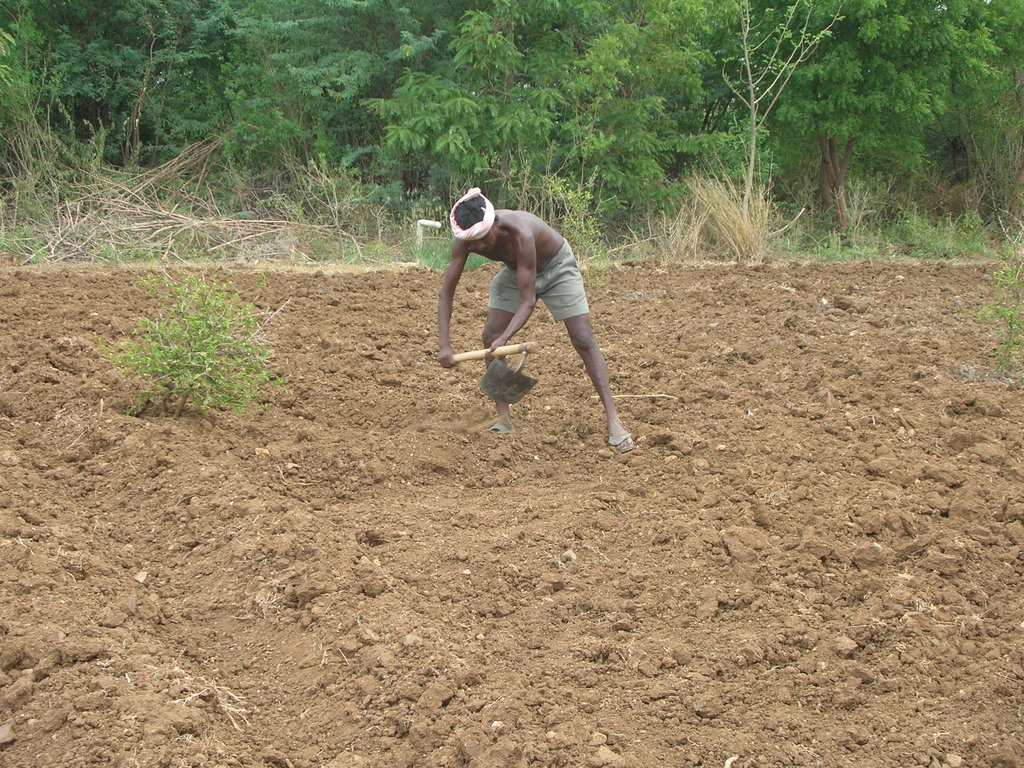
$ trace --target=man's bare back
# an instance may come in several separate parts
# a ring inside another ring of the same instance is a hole
[[[536,253],[536,271],[541,273],[563,245],[566,239],[544,221],[532,213],[514,210],[499,209],[495,212],[497,216],[495,237],[474,241],[464,241],[467,253],[476,253],[490,260],[501,263],[516,272],[518,266],[517,255],[528,241],[532,241],[533,247],[527,250]]]

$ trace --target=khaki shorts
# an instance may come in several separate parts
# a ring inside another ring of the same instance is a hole
[[[569,244],[566,240],[554,257],[536,277],[536,296],[545,303],[554,319],[558,321],[589,313],[589,308],[579,267]],[[515,272],[507,267],[503,267],[490,282],[488,307],[514,314],[520,306],[520,299]]]

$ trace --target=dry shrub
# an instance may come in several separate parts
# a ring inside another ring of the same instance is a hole
[[[296,189],[295,196],[303,202],[305,220],[313,224],[327,226],[338,232],[350,233],[359,238],[372,238],[380,240],[385,239],[390,219],[386,206],[381,202],[372,203],[367,200],[366,190],[350,171],[330,168],[324,160],[320,159],[295,168],[291,172]]]
[[[195,144],[161,166],[145,171],[96,168],[84,171],[79,179],[65,187],[47,212],[40,213],[30,227],[23,228],[27,235],[8,233],[3,242],[18,260],[83,261],[98,259],[117,262],[161,258],[303,257],[304,243],[347,241],[356,255],[362,256],[359,240],[338,225],[342,212],[351,206],[348,200],[333,199],[335,207],[327,221],[308,224],[291,217],[259,216],[249,212],[223,211],[206,183],[221,145],[217,141]]]
[[[775,234],[769,228],[773,207],[766,187],[757,186],[745,207],[742,191],[730,180],[696,175],[688,181],[686,192],[674,216],[666,216],[654,225],[657,258],[662,261],[703,261],[733,258],[740,262],[762,262],[768,254],[771,239]]]
[[[706,240],[719,251],[724,247],[740,262],[760,262],[766,258],[772,233],[770,227],[772,205],[768,189],[762,185],[755,186],[748,200],[744,200],[744,194],[731,180],[697,176],[688,181],[689,191],[693,199],[693,205],[706,212],[706,216],[698,233],[692,235]]]
[[[674,216],[664,216],[651,228],[656,232],[655,239],[656,244],[655,253],[658,260],[666,263],[682,261],[699,261],[707,259],[705,238],[704,234],[709,215],[706,207],[697,205],[693,196],[687,196],[682,202]]]

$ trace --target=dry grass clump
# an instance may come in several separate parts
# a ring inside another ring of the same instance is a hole
[[[766,187],[756,186],[748,199],[729,179],[718,179],[706,177],[693,177],[689,186],[696,203],[707,211],[707,225],[704,229],[710,237],[725,245],[739,262],[759,262],[764,260],[769,250],[772,205]]]
[[[18,261],[76,262],[97,260],[119,262],[153,259],[228,259],[252,256],[263,258],[303,258],[310,244],[344,242],[354,257],[362,257],[360,241],[341,226],[342,214],[348,203],[335,188],[325,189],[314,170],[310,172],[309,183],[330,196],[331,216],[322,223],[307,223],[299,216],[269,216],[251,211],[224,211],[206,183],[221,145],[215,140],[193,145],[168,162],[149,170],[117,170],[104,167],[84,172],[76,182],[66,187],[47,210],[43,205],[29,226],[0,226],[0,246]]]
[[[774,234],[770,228],[773,209],[767,188],[757,185],[748,199],[730,179],[695,176],[688,181],[686,194],[674,217],[667,217],[661,222],[658,252],[663,261],[700,261],[732,259],[742,263],[755,263],[764,261],[770,251],[770,241]]]
[[[688,197],[673,216],[664,216],[653,228],[655,232],[655,251],[657,260],[664,262],[693,261],[703,261],[708,259],[705,229],[708,223],[709,214],[707,208],[694,204],[693,197]]]

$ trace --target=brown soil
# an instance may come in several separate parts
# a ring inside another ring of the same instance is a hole
[[[539,308],[527,336],[546,345],[528,368],[541,382],[516,409],[519,431],[507,437],[481,432],[490,415],[477,388],[479,365],[445,371],[434,363],[436,274],[423,270],[366,274],[213,271],[262,309],[279,310],[269,329],[286,383],[268,390],[266,410],[178,418],[125,416],[130,392],[102,351],[157,306],[132,271],[106,268],[0,269],[0,764],[4,766],[276,766],[281,768],[607,766],[906,766],[1011,768],[1024,765],[1024,427],[1022,390],[989,377],[996,339],[975,317],[993,290],[983,266],[866,265],[670,268],[627,266],[588,277],[594,320],[637,451],[620,458],[607,451],[599,406],[562,329]],[[459,346],[476,348],[488,274],[464,277],[455,311]]]

